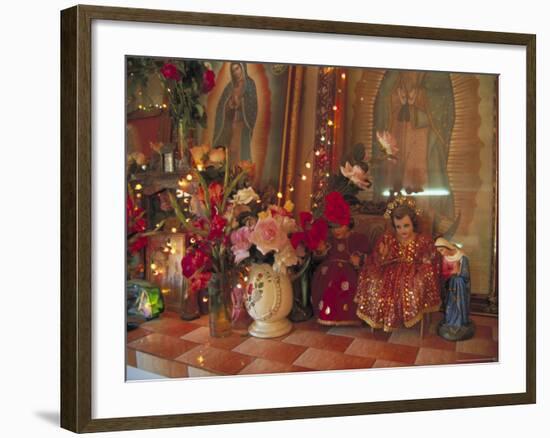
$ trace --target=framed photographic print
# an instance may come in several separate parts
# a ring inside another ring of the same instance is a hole
[[[76,6],[61,12],[62,194],[61,426],[77,432],[152,428],[535,403],[535,35],[87,6]],[[143,403],[144,392],[155,403]]]

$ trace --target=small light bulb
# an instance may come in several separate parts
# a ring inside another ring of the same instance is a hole
[[[206,296],[202,298],[202,300],[204,303],[208,302],[208,296],[207,298]]]
[[[301,175],[301,177],[302,181],[306,181],[307,180],[307,176],[305,174]]]
[[[174,248],[173,247],[170,251],[171,254],[175,254],[176,253],[176,249]]]
[[[335,105],[331,108],[335,111],[339,110],[337,109],[339,108]]]
[[[144,187],[139,183],[137,183],[135,187],[135,190],[140,190]]]
[[[202,164],[198,164],[197,166],[197,170],[200,172],[202,172],[204,170],[204,166]]]
[[[289,187],[289,191],[292,192],[295,190],[293,185],[290,185]]]
[[[284,198],[283,197],[283,193],[282,192],[278,192],[277,194],[277,198],[280,199]]]
[[[191,174],[188,174],[186,177],[187,181],[192,181],[193,177]]]
[[[333,126],[334,124],[332,120],[328,120],[327,124],[329,125],[327,126]]]
[[[306,168],[309,169],[311,168],[311,164],[310,162],[306,162],[305,165]]]
[[[172,233],[176,233],[177,232],[177,228],[176,227],[172,227],[171,230]]]
[[[342,73],[341,76],[341,78],[345,80],[346,78],[346,73]]]
[[[242,289],[242,285],[239,283],[239,285],[238,283],[236,287],[239,289]]]
[[[321,142],[324,142],[326,138],[324,137],[326,136],[321,136],[320,139]]]
[[[193,236],[191,239],[190,237],[190,243],[193,244],[197,241],[196,240]]]
[[[244,276],[243,280],[246,282],[248,282],[248,276]]]
[[[157,268],[157,267],[155,263],[151,263],[151,264],[150,266],[152,270],[156,270]]]
[[[145,164],[141,166],[142,170],[146,170],[147,169],[147,165]]]
[[[177,189],[176,192],[176,197],[178,198],[182,198],[184,196],[184,192],[180,189]]]
[[[137,198],[141,198],[142,196],[142,194],[141,193],[137,193],[136,196]]]
[[[315,150],[315,156],[320,156],[321,154],[320,150]]]
[[[330,177],[330,173],[327,172],[325,175],[327,178]]]

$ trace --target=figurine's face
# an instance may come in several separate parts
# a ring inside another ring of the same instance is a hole
[[[437,247],[438,252],[443,256],[445,257],[447,256],[451,256],[457,251],[444,247]]]
[[[339,226],[341,227],[332,228],[332,233],[335,238],[340,239],[347,237],[349,230],[348,226]]]
[[[414,229],[412,221],[410,217],[407,215],[400,219],[394,218],[393,220],[396,232],[402,240],[407,240],[412,237],[414,233]]]

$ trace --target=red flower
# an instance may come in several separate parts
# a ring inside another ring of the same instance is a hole
[[[181,75],[179,71],[175,65],[171,63],[165,63],[161,69],[160,71],[163,76],[167,79],[172,79],[178,81],[181,79]]]
[[[130,246],[128,251],[132,254],[134,254],[138,252],[142,249],[147,246],[148,241],[147,237],[140,237],[134,241]]]
[[[228,221],[222,216],[216,213],[211,219],[210,230],[208,237],[209,240],[214,240],[219,238],[223,236],[225,227]]]
[[[350,207],[339,192],[330,192],[325,198],[325,202],[324,215],[326,219],[330,222],[335,223],[341,226],[344,226],[349,224],[351,216],[350,211]]]
[[[198,272],[190,278],[190,283],[189,285],[191,293],[195,293],[201,290],[206,289],[211,278],[212,274],[211,272]]]
[[[315,251],[319,246],[322,241],[326,240],[328,232],[328,224],[324,219],[320,218],[314,221],[313,220],[313,215],[309,212],[301,212],[299,216],[301,227],[304,231],[291,234],[291,243],[295,249],[302,243],[304,243],[306,247],[312,251]]]
[[[208,189],[210,197],[210,203],[211,207],[221,205],[223,197],[223,187],[221,183],[217,182],[213,182],[209,185]]]
[[[215,84],[215,73],[211,70],[209,69],[204,72],[203,77],[202,89],[204,93],[208,93],[209,92],[214,88]]]
[[[203,269],[210,269],[209,261],[210,262],[208,255],[203,252],[198,250],[189,250],[181,260],[182,271],[183,275],[187,278],[191,278],[198,270]]]

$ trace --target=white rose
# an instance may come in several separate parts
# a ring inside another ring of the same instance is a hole
[[[236,204],[246,205],[253,201],[255,201],[259,199],[259,195],[256,193],[252,187],[247,187],[249,188],[242,189],[237,192],[234,196],[232,201]]]

